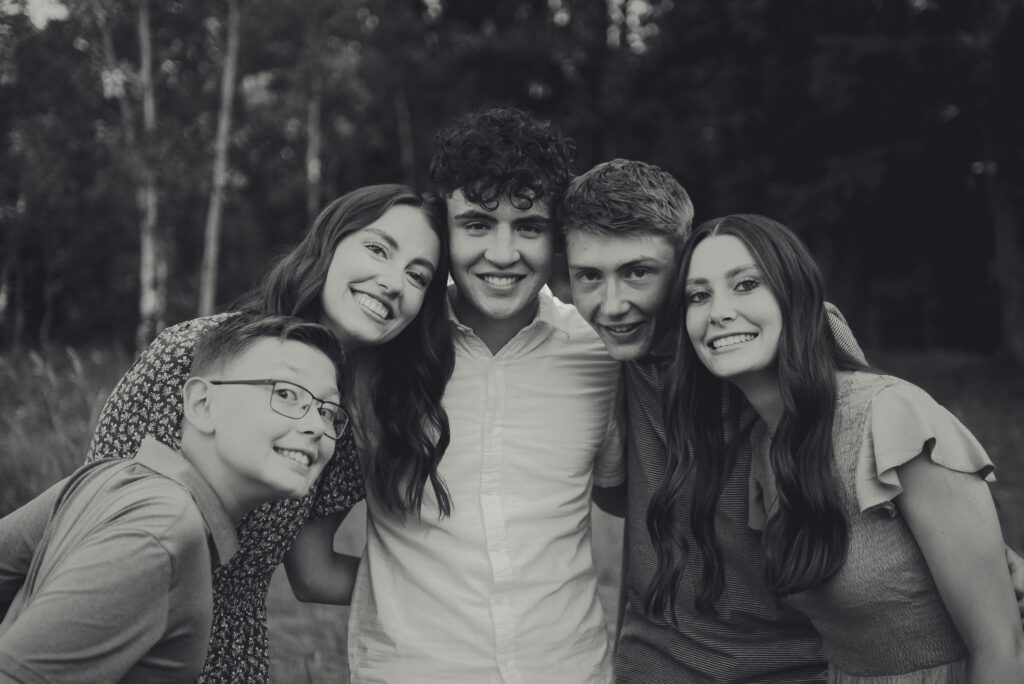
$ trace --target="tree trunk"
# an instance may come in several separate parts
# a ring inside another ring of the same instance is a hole
[[[152,67],[152,48],[149,17],[149,0],[139,0],[138,33],[140,52],[140,65],[139,78],[142,94],[143,126],[143,148],[137,156],[139,165],[139,184],[135,195],[140,213],[140,294],[139,307],[140,319],[136,334],[136,350],[140,354],[161,329],[166,309],[166,253],[158,232],[158,202],[155,173],[152,164],[150,152],[156,127],[156,115]]]
[[[216,136],[211,195],[206,219],[204,251],[201,270],[198,315],[203,316],[211,315],[214,311],[217,280],[217,270],[223,203],[227,174],[227,157],[230,136],[239,44],[239,32],[240,16],[238,0],[228,0],[227,45],[222,77],[220,106]]]
[[[321,113],[323,93],[323,87],[322,80],[314,75],[312,82],[307,117],[307,140],[305,160],[306,166],[307,198],[306,205],[308,222],[311,223],[319,211],[322,199],[322,146]]]

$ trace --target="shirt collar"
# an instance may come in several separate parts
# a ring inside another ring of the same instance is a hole
[[[548,286],[544,285],[538,294],[538,309],[532,321],[522,329],[526,330],[532,326],[547,326],[560,333],[566,338],[570,338],[570,333],[566,318],[560,314],[554,298]],[[457,330],[464,333],[474,333],[473,329],[459,321],[454,311],[452,300],[457,294],[457,287],[454,283],[449,286],[445,304],[446,311],[449,319]]]
[[[213,543],[217,564],[222,565],[228,562],[238,549],[238,540],[235,528],[220,499],[210,485],[180,451],[172,449],[152,436],[148,436],[143,439],[135,460],[150,469],[178,483],[188,490],[199,509]]]

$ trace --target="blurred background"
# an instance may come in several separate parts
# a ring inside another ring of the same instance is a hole
[[[98,408],[137,352],[165,325],[227,307],[298,237],[325,202],[361,184],[399,181],[425,188],[432,135],[453,118],[485,104],[512,104],[556,123],[579,144],[577,172],[615,156],[645,160],[674,173],[695,201],[698,222],[724,213],[755,212],[775,217],[800,232],[820,261],[835,300],[875,364],[924,386],[975,432],[997,462],[996,493],[1008,542],[1024,549],[1024,43],[1024,0],[493,0],[133,0],[0,0],[0,387],[0,515],[7,513],[81,462]],[[344,609],[299,606],[279,586],[271,596],[276,679],[289,682],[343,671]],[[616,522],[599,518],[595,535],[606,592],[612,601],[618,575]],[[361,533],[358,513],[338,541],[358,553]]]

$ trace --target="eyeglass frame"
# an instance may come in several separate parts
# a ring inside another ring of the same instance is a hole
[[[314,402],[318,402],[317,411],[325,405],[337,406],[339,418],[344,420],[340,428],[332,421],[330,427],[336,434],[332,435],[325,428],[324,435],[333,440],[339,440],[351,424],[351,418],[347,410],[339,403],[321,399],[306,388],[292,381],[268,378],[264,379],[238,380],[205,380],[212,385],[270,386],[271,390],[269,397],[270,408],[279,415],[296,420],[303,418],[307,415]],[[274,386],[280,383],[293,386],[307,393],[313,401],[309,403],[301,415],[295,416],[283,413],[274,406]],[[327,422],[322,421],[326,427]]]

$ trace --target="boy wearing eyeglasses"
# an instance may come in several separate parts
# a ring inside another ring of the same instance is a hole
[[[197,341],[190,378],[183,387],[184,411],[180,452],[148,437],[134,459],[105,459],[87,464],[0,522],[0,682],[192,682],[200,672],[206,655],[212,617],[212,569],[229,560],[237,548],[236,525],[247,512],[275,498],[304,496],[334,452],[334,442],[348,424],[338,390],[339,350],[333,335],[323,327],[286,316],[239,315],[226,320]]]

